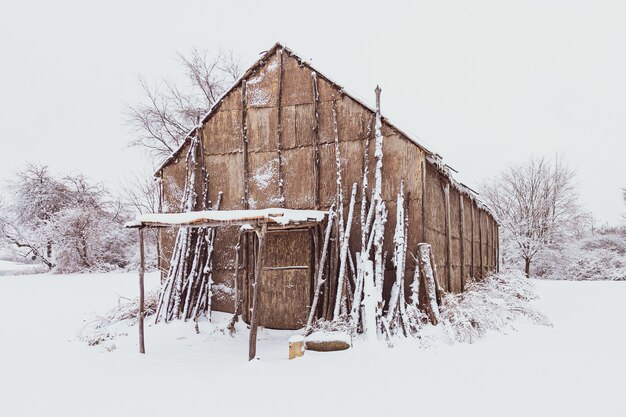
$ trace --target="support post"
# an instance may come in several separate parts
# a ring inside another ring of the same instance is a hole
[[[243,182],[244,180],[243,189],[244,187],[243,205],[244,209],[249,209],[250,194],[249,181],[248,139],[247,134],[247,127],[246,112],[247,114],[246,80],[244,79],[241,86],[242,108],[242,118],[241,122],[242,134],[243,171],[244,169]]]
[[[451,224],[450,201],[450,185],[448,181],[444,186],[445,214],[446,245],[446,265],[447,263],[446,273],[447,291],[453,293],[452,282],[452,275],[451,236]]]
[[[422,190],[421,195],[422,199],[421,204],[422,202],[422,209],[421,218],[422,222],[421,229],[421,242],[427,242],[426,235],[426,213],[427,205],[425,196],[426,196],[426,160],[425,156],[422,160]]]
[[[265,241],[267,229],[267,223],[265,222],[262,226],[261,230],[258,234],[259,248],[257,254],[255,269],[252,316],[250,325],[249,348],[249,360],[255,359],[256,353],[256,348],[258,324],[258,315],[259,303],[258,299],[259,293],[259,288],[261,284],[261,278],[265,245]]]
[[[464,210],[464,198],[462,193],[459,193],[459,198],[460,230],[460,261],[461,281],[461,292],[463,292],[465,287],[466,272],[465,271],[465,233]]]
[[[481,279],[484,277],[484,262],[483,255],[484,257],[483,248],[483,242],[482,221],[482,210],[479,209],[478,214],[479,236],[479,245],[480,267],[480,273],[479,275]]]
[[[314,93],[313,102],[313,109],[314,113],[313,118],[313,165],[314,187],[314,208],[318,211],[320,204],[320,182],[319,165],[320,161],[319,154],[319,117],[318,113],[319,97],[317,74],[312,71],[313,95]]]
[[[140,255],[139,278],[139,311],[138,318],[139,340],[139,352],[145,355],[144,321],[144,314],[145,316],[144,305],[145,302],[144,297],[144,279],[145,267],[144,244],[144,234],[143,227],[138,228],[139,238]]]
[[[475,244],[475,224],[474,226],[475,221],[474,206],[475,204],[473,200],[471,200],[471,207],[470,205],[471,213],[471,254],[470,275],[473,280],[475,273],[475,260],[474,262],[475,254],[474,248]]]
[[[279,67],[278,101],[277,106],[277,143],[276,150],[277,148],[278,176],[279,204],[281,208],[285,208],[284,185],[283,167],[282,148],[282,96],[284,72],[283,60],[284,50],[280,48],[279,53],[280,60]]]
[[[496,272],[500,273],[500,241],[499,236],[500,238],[499,231],[499,226],[500,225],[496,224]]]

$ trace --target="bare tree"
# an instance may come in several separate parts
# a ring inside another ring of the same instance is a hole
[[[123,196],[123,200],[126,206],[133,209],[139,214],[150,213],[156,213],[159,209],[158,180],[148,173],[133,173],[131,178],[130,176],[121,187]]]
[[[580,209],[578,202],[578,194],[574,183],[575,173],[558,155],[552,160],[533,157],[523,164],[509,166],[496,178],[484,185],[482,194],[499,220],[503,229],[503,239],[509,242],[515,255],[523,258],[526,276],[530,276],[530,268],[532,259],[542,248],[579,234],[587,219],[587,214]],[[505,248],[507,242],[503,242]]]
[[[209,55],[207,51],[195,49],[188,56],[178,53],[178,58],[185,72],[185,81],[182,85],[170,79],[166,79],[152,85],[143,78],[138,79],[145,95],[142,102],[130,107],[127,112],[128,123],[133,127],[136,134],[129,144],[145,148],[156,161],[164,159],[179,146],[187,134],[196,124],[198,119],[210,109],[232,82],[239,77],[241,70],[238,58],[231,52],[226,53],[221,51],[214,55]]]

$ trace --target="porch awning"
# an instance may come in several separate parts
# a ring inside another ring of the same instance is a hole
[[[179,213],[155,213],[139,215],[136,220],[126,223],[125,227],[131,228],[150,227],[169,227],[174,226],[191,227],[247,226],[247,225],[255,227],[267,223],[269,227],[273,226],[282,227],[293,225],[301,225],[322,222],[328,213],[327,211],[274,208],[254,210],[214,210]]]

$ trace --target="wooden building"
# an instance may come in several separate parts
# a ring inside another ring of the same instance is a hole
[[[369,172],[374,172],[374,110],[348,94],[340,86],[323,75],[284,46],[276,43],[221,98],[188,136],[182,146],[159,167],[156,176],[161,179],[162,212],[180,212],[181,196],[186,177],[188,150],[194,138],[200,138],[203,149],[198,161],[208,175],[208,198],[215,203],[221,194],[220,210],[278,208],[328,210],[337,197],[337,164],[335,140],[337,135],[343,192],[343,205],[346,212],[353,184],[361,188],[367,149],[369,153]],[[414,253],[420,241],[431,244],[438,271],[439,286],[446,291],[459,293],[470,279],[479,279],[498,268],[498,224],[485,206],[478,201],[474,192],[453,179],[450,168],[435,154],[383,118],[383,143],[382,196],[388,210],[384,246],[386,251],[384,297],[388,297],[394,278],[395,268],[392,261],[397,196],[403,181],[405,197],[405,210],[408,215],[408,253]],[[321,228],[293,228],[268,232],[262,275],[260,325],[280,329],[296,329],[305,325],[314,287],[316,250]],[[212,309],[219,311],[233,312],[236,287],[243,302],[243,319],[249,321],[251,284],[254,280],[255,236],[248,234],[239,247],[239,274],[235,273],[235,250],[238,240],[238,227],[216,230],[212,264]],[[162,258],[167,269],[177,231],[162,229],[161,235]],[[350,238],[350,257],[362,246],[358,214]],[[415,267],[413,257],[408,254],[406,262],[406,295]],[[333,262],[327,271],[331,284],[325,291],[333,292]],[[320,304],[317,316],[328,316],[330,307]],[[337,238],[331,241],[330,253],[337,252]],[[357,193],[356,214],[360,209],[361,193]]]

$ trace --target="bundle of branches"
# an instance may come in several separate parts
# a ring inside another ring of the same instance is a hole
[[[118,299],[118,305],[105,313],[104,315],[98,315],[92,320],[86,323],[79,332],[78,338],[91,346],[97,345],[107,340],[111,340],[117,335],[112,331],[111,327],[117,323],[126,320],[132,320],[132,324],[135,323],[139,313],[139,298],[130,299],[120,296]],[[144,305],[144,311],[146,316],[155,314],[159,296],[158,291],[149,291],[145,294]]]
[[[204,313],[210,320],[212,291],[212,256],[215,237],[215,228],[180,228],[175,243],[167,277],[162,288],[157,308],[155,322],[162,319],[167,322],[173,319],[196,320]],[[204,151],[200,128],[198,133],[192,140],[186,156],[186,175],[181,208],[181,212],[194,211],[199,205],[201,210],[219,209],[221,202],[221,193],[219,193],[215,206],[211,208],[211,203],[208,198],[208,175],[204,163]],[[200,198],[195,190],[200,190]],[[201,182],[198,186],[197,176]]]
[[[532,282],[527,279],[521,271],[513,270],[491,275],[484,280],[471,282],[464,293],[456,294],[447,294],[442,298],[441,317],[443,328],[450,341],[455,341],[472,343],[481,337],[489,330],[502,331],[514,328],[515,321],[523,317],[536,324],[551,326],[550,320],[531,303],[538,298]]]

